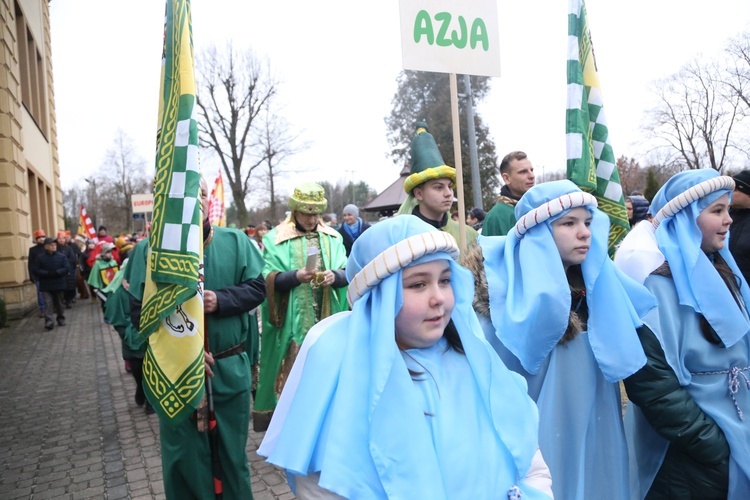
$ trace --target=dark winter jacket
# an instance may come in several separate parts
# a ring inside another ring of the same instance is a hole
[[[67,261],[70,272],[66,276],[66,289],[70,290],[75,289],[76,269],[78,261],[78,255],[71,245],[58,245],[57,253],[64,255]]]
[[[36,273],[36,263],[37,257],[41,254],[45,252],[44,244],[36,244],[30,248],[28,258],[28,268],[30,280],[35,282],[39,279]]]
[[[641,196],[630,196],[627,198],[631,201],[633,208],[633,218],[629,220],[631,227],[635,225],[639,222],[648,219],[649,201],[645,197]]]
[[[730,227],[729,249],[743,275],[746,282],[750,283],[750,209],[731,209],[730,214],[733,221]]]
[[[338,228],[338,232],[342,235],[347,257],[349,256],[351,252],[352,246],[355,240],[349,232],[345,228],[345,223]],[[366,230],[371,227],[367,222],[361,221],[360,235]]]
[[[50,253],[46,251],[38,256],[36,260],[36,273],[39,279],[39,286],[40,290],[49,292],[62,291],[66,290],[66,278],[70,273],[70,267],[67,259],[65,255],[59,252]]]
[[[668,363],[661,345],[655,335],[646,325],[637,331],[647,358],[646,365],[624,381],[629,399],[640,408],[653,428],[670,443],[667,453],[649,492],[649,498],[727,498],[730,448],[723,432],[716,422],[701,409],[678,380]]]

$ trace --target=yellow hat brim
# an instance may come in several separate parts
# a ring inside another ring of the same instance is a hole
[[[411,174],[404,182],[404,188],[406,193],[410,194],[414,188],[429,180],[445,178],[449,179],[455,183],[456,179],[455,169],[446,165],[427,168],[419,172]]]

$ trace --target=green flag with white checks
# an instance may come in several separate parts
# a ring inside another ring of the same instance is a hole
[[[611,224],[608,246],[611,256],[616,246],[630,228],[615,156],[609,141],[607,124],[585,7],[583,0],[570,0],[568,15],[567,107],[566,122],[567,177],[584,191],[591,193],[597,198],[599,209],[609,216]]]
[[[196,110],[196,88],[194,72],[190,0],[167,0],[160,92],[153,216],[150,234],[140,333],[149,340],[143,363],[144,385],[146,395],[162,421],[173,423],[184,421],[199,405],[204,393],[204,322],[202,288],[203,246]]]

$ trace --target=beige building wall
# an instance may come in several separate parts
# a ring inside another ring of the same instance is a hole
[[[28,275],[28,251],[33,244],[32,233],[40,228],[53,237],[58,228],[64,228],[61,185],[58,160],[51,53],[50,20],[47,0],[0,0],[0,295],[5,299],[9,316],[17,317],[36,309],[36,290]]]

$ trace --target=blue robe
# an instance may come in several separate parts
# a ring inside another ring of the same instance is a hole
[[[540,422],[539,447],[552,475],[552,488],[555,498],[584,500],[593,499],[629,499],[628,458],[622,415],[619,385],[606,380],[593,354],[586,332],[581,333],[573,340],[555,347],[542,363],[538,372],[533,375],[524,370],[519,361],[497,338],[494,328],[487,318],[483,318],[483,328],[487,339],[510,369],[524,376],[527,381],[529,395],[538,405]],[[576,379],[587,383],[575,384]]]
[[[662,276],[652,275],[644,283],[658,299],[659,307],[644,318],[646,324],[658,338],[668,362],[681,384],[703,411],[715,420],[724,433],[730,448],[729,481],[729,499],[746,499],[750,494],[750,382],[750,338],[745,336],[728,348],[710,344],[701,333],[698,316],[691,307],[680,305],[674,283],[671,279]],[[638,488],[639,498],[643,498],[650,487],[663,461],[669,442],[658,435],[639,410],[635,407],[626,420],[629,443],[632,447],[631,456],[631,468],[638,471]],[[735,382],[736,393],[731,393],[728,389],[731,380]],[[735,375],[731,374],[731,369],[736,369]],[[735,304],[727,304],[728,309]]]

